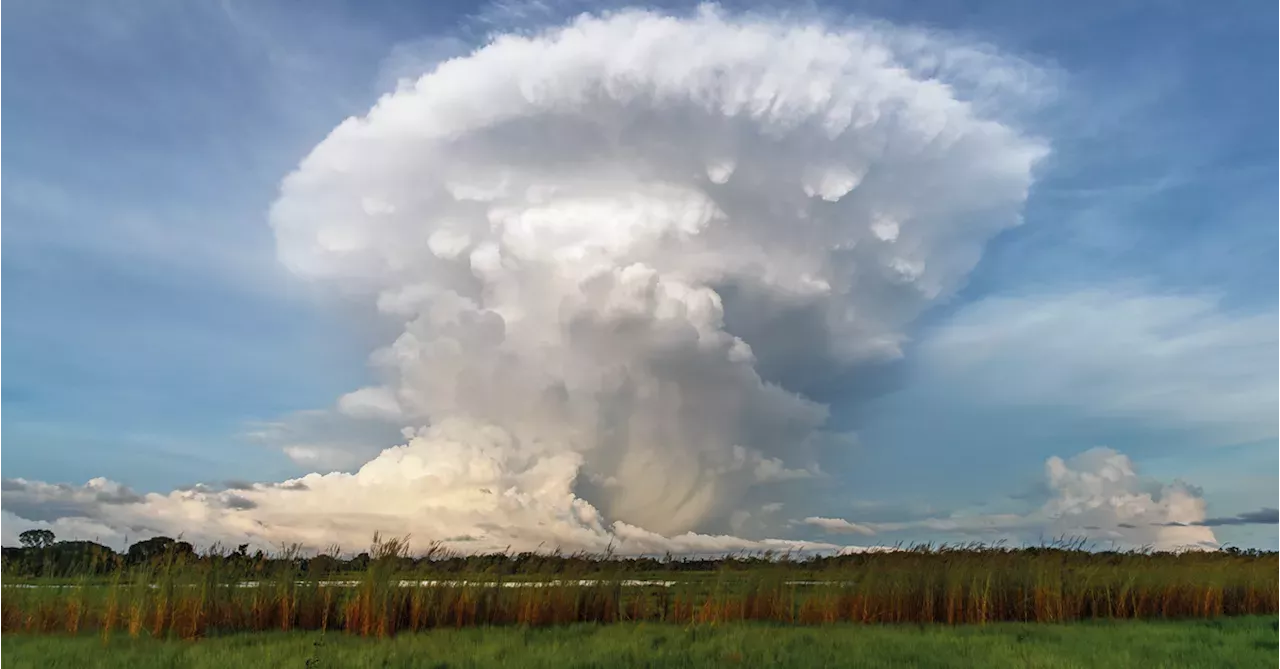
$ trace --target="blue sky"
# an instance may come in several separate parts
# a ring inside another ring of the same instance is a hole
[[[4,248],[3,442],[6,477],[79,483],[100,475],[148,492],[220,479],[278,480],[304,471],[276,448],[250,436],[259,424],[332,404],[335,397],[371,382],[366,356],[388,336],[359,306],[324,298],[279,267],[266,217],[282,177],[344,117],[361,114],[414,65],[460,53],[491,25],[518,22],[517,13],[493,8],[477,16],[440,3],[353,2],[287,3],[19,2],[8,2],[4,30]],[[1047,458],[1105,445],[1127,453],[1149,476],[1201,485],[1213,517],[1276,505],[1276,406],[1260,421],[1221,409],[1221,418],[1189,420],[1181,407],[1203,405],[1192,397],[1124,412],[1107,410],[1108,397],[1129,397],[1134,384],[1164,384],[1168,369],[1088,357],[1102,371],[1094,386],[1018,391],[1009,378],[1038,372],[998,362],[957,371],[947,366],[947,349],[926,344],[967,313],[979,329],[984,301],[1026,296],[1035,301],[1102,286],[1135,299],[1055,306],[1062,309],[1114,309],[1121,320],[1152,296],[1193,296],[1225,321],[1263,314],[1275,328],[1277,249],[1275,4],[1259,2],[1014,2],[832,3],[819,11],[935,28],[988,42],[1052,72],[1056,95],[1025,114],[1028,127],[1054,144],[1025,207],[1025,223],[994,238],[962,292],[917,323],[907,357],[879,372],[883,387],[867,402],[844,402],[848,388],[830,388],[834,426],[856,430],[858,443],[825,459],[836,495],[885,505],[974,508],[1035,487]],[[1191,371],[1177,377],[1177,387],[1216,391],[1240,380],[1256,361],[1258,382],[1274,394],[1276,361],[1230,338],[1198,349],[1237,371],[1201,382]],[[1221,527],[1223,541],[1276,547],[1276,525]],[[1123,352],[1129,341],[1080,340],[1080,349]],[[1155,328],[1193,326],[1201,320],[1172,318]],[[1031,401],[1008,401],[1008,385]]]

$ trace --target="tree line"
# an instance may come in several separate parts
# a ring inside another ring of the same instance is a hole
[[[122,554],[105,545],[91,541],[58,541],[50,530],[30,530],[20,535],[21,547],[2,547],[4,574],[33,578],[105,575],[124,569],[178,564],[215,566],[251,577],[287,567],[302,576],[322,577],[365,572],[376,561],[397,571],[443,575],[482,574],[493,576],[598,574],[603,569],[624,572],[683,571],[708,571],[725,567],[775,563],[786,556],[770,552],[710,558],[665,556],[617,557],[610,550],[604,553],[515,552],[464,555],[448,550],[436,541],[417,554],[409,554],[407,543],[398,540],[380,541],[376,535],[371,550],[342,556],[336,548],[318,555],[306,555],[297,547],[284,547],[273,553],[249,549],[249,544],[241,544],[233,550],[216,545],[200,553],[188,542],[162,535],[132,544]]]
[[[336,548],[317,555],[305,555],[299,546],[286,546],[275,552],[249,551],[249,543],[232,548],[216,545],[200,552],[188,541],[160,536],[133,543],[122,553],[90,540],[58,541],[50,530],[30,530],[20,534],[21,547],[2,547],[4,575],[24,578],[102,576],[135,569],[180,566],[214,567],[225,573],[252,578],[285,570],[305,578],[322,578],[364,573],[375,563],[399,573],[447,577],[451,575],[520,576],[587,576],[607,573],[702,572],[751,569],[767,566],[814,571],[855,567],[871,562],[879,564],[904,559],[950,560],[961,552],[966,558],[979,554],[1019,554],[1024,558],[1051,552],[1094,565],[1125,562],[1138,558],[1156,560],[1258,558],[1276,555],[1275,551],[1229,547],[1211,554],[1153,553],[1149,551],[1093,551],[1082,541],[1064,540],[1045,545],[1012,548],[1004,545],[963,544],[959,545],[933,544],[897,545],[886,551],[840,554],[742,553],[705,557],[663,555],[623,557],[611,553],[511,551],[483,554],[459,554],[434,541],[417,554],[409,554],[408,543],[402,540],[380,540],[376,534],[370,551],[342,556]]]

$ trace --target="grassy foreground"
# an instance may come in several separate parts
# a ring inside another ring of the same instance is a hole
[[[1014,667],[1103,669],[1125,667],[1274,667],[1277,656],[1276,618],[1269,615],[1182,622],[1095,621],[1057,625],[1006,623],[981,626],[872,626],[843,624],[803,628],[754,623],[686,627],[658,624],[578,625],[554,628],[494,628],[442,629],[378,640],[349,635],[296,632],[244,633],[192,641],[115,637],[105,644],[99,636],[4,635],[0,642],[5,667],[123,667],[142,669],[153,667],[457,667],[777,667]]]

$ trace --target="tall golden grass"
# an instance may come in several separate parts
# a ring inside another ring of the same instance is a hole
[[[325,582],[298,569],[298,560],[282,559],[250,588],[216,562],[168,556],[140,569],[118,569],[108,583],[86,579],[68,585],[6,584],[0,614],[0,632],[73,633],[190,638],[241,631],[288,630],[330,630],[377,637],[433,628],[490,625],[544,626],[579,622],[608,623],[631,621],[704,624],[749,620],[799,624],[849,623],[979,623],[1002,621],[1057,622],[1094,618],[1190,618],[1277,613],[1280,588],[1276,553],[1093,553],[1072,548],[1026,549],[928,547],[851,556],[827,563],[798,561],[728,562],[719,571],[656,573],[651,577],[675,579],[671,585],[630,585],[611,561],[602,559],[591,582],[557,581],[513,589],[510,582],[444,581],[429,585],[401,585],[401,579],[424,574],[403,572],[405,541],[376,541],[367,570],[348,584]]]

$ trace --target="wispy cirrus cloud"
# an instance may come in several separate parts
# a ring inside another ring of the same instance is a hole
[[[1227,444],[1276,437],[1280,391],[1274,373],[1277,361],[1277,314],[1274,308],[1228,308],[1212,296],[1172,294],[1140,290],[1132,286],[1113,287],[989,297],[965,306],[920,343],[922,362],[939,376],[994,404],[1065,407],[1093,417],[1116,418],[1199,431],[1209,443]]]

